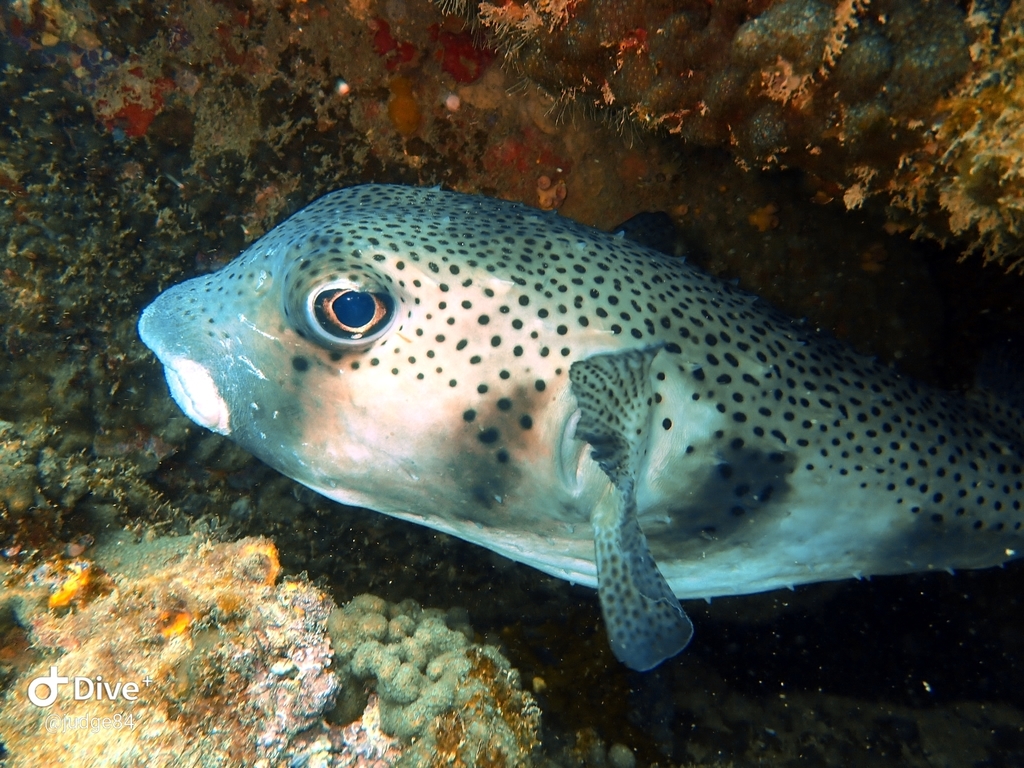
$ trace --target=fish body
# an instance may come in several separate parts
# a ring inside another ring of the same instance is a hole
[[[173,286],[141,315],[139,334],[163,363],[172,396],[194,421],[227,436],[284,474],[338,502],[366,507],[458,536],[572,582],[597,587],[615,655],[634,668],[647,670],[686,645],[693,630],[677,600],[757,592],[797,584],[870,575],[997,565],[1021,552],[1022,428],[1017,416],[921,386],[782,315],[761,301],[683,262],[632,242],[521,205],[434,189],[368,185],[329,193],[275,228],[220,271]]]

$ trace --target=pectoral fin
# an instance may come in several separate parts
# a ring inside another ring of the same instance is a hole
[[[636,516],[635,484],[646,449],[653,394],[649,378],[651,362],[660,348],[595,356],[573,364],[569,372],[573,392],[582,411],[575,437],[592,444],[592,456],[614,484],[591,515],[594,530],[599,596],[612,650],[618,659],[633,669],[645,672],[684,649],[693,634],[692,625],[654,561]]]

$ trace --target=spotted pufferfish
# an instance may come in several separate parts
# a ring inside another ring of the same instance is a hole
[[[228,437],[279,471],[331,499],[429,526],[575,583],[596,587],[611,646],[618,659],[636,670],[648,670],[686,647],[694,630],[678,600],[758,592],[810,582],[938,569],[988,567],[1014,558],[1021,549],[1022,423],[999,404],[988,408],[921,386],[782,315],[755,297],[674,258],[635,243],[522,205],[434,189],[365,185],[329,193],[275,228],[221,270],[171,287],[146,308],[138,325],[141,338],[163,363],[170,393],[192,421]]]

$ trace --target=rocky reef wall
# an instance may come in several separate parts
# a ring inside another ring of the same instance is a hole
[[[687,144],[728,149],[742,166],[752,168],[797,167],[815,176],[822,200],[838,198],[851,210],[875,195],[890,203],[890,225],[945,242],[956,237],[965,249],[1014,269],[1024,264],[1021,162],[1022,90],[1018,72],[1024,33],[1024,2],[973,2],[967,7],[952,0],[731,0],[713,3],[686,0],[633,3],[614,0],[508,0],[502,3],[442,2],[443,7],[473,16],[505,53],[511,65],[564,101],[607,113],[611,120],[677,136]]]

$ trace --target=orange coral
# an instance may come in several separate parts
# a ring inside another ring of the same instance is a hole
[[[413,91],[412,83],[407,77],[395,77],[388,86],[392,96],[388,103],[388,114],[392,124],[397,132],[404,137],[409,138],[418,131],[421,120],[421,112]]]
[[[759,232],[764,232],[768,230],[777,228],[779,224],[779,220],[777,215],[778,207],[774,204],[769,203],[768,205],[758,208],[752,213],[748,215],[748,222],[753,226],[757,228]]]
[[[113,590],[113,584],[109,576],[99,567],[87,560],[61,561],[51,570],[51,574],[59,579],[48,599],[48,607],[52,609],[64,609],[72,606],[81,607],[93,600],[108,594]]]
[[[80,600],[86,593],[89,587],[91,579],[91,566],[86,563],[71,563],[68,567],[69,573],[54,592],[50,595],[48,603],[50,608],[66,608],[73,602]]]
[[[564,201],[567,195],[567,188],[566,183],[563,178],[554,183],[551,178],[545,175],[538,178],[537,185],[538,203],[540,208],[544,210],[553,210],[558,208]]]
[[[165,612],[161,614],[160,619],[164,625],[161,630],[161,634],[166,640],[182,634],[189,628],[193,618],[189,612],[185,611],[175,613]]]

